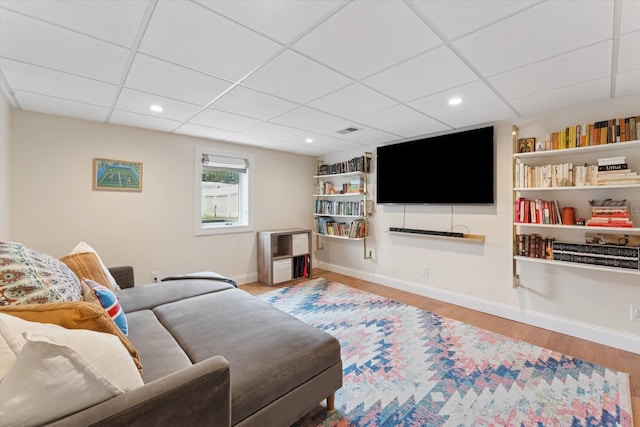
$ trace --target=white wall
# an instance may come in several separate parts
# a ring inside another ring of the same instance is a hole
[[[18,110],[12,113],[11,154],[11,239],[57,257],[65,255],[80,241],[85,241],[95,248],[107,265],[134,265],[137,283],[149,283],[152,271],[160,271],[160,276],[206,270],[213,270],[232,277],[241,283],[257,280],[257,240],[255,231],[297,227],[309,229],[312,225],[310,195],[313,191],[312,175],[317,161],[310,157],[128,127],[111,125]],[[194,237],[194,164],[195,146],[201,145],[253,153],[255,157],[254,214],[255,232],[248,233],[202,236]],[[95,157],[143,162],[143,192],[92,191],[92,161]]]
[[[4,241],[9,240],[9,196],[10,186],[9,182],[10,166],[10,125],[11,107],[4,91],[0,90],[0,241]]]
[[[368,245],[374,254],[374,260],[363,260],[362,242],[324,239],[324,249],[316,252],[318,266],[378,283],[465,306],[598,342],[640,352],[640,323],[629,321],[629,303],[640,306],[640,276],[539,265],[524,265],[520,272],[524,286],[513,290],[512,261],[512,124],[519,125],[521,136],[544,137],[545,133],[580,123],[640,114],[640,95],[622,99],[557,111],[548,114],[495,123],[497,200],[495,206],[453,206],[375,205]],[[410,235],[406,236],[388,233],[389,227],[400,227],[458,231],[487,236],[484,243],[460,240],[446,240]],[[328,163],[344,160],[358,153],[348,153],[342,158],[333,156],[323,159]],[[372,147],[374,162],[371,178],[375,201],[375,148]],[[429,277],[424,276],[425,267],[429,268]],[[633,166],[640,171],[640,164]]]

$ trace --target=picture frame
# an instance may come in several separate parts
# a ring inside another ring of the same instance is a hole
[[[93,190],[98,191],[133,191],[141,192],[143,181],[143,163],[132,161],[100,158],[93,158]]]
[[[536,138],[532,137],[530,138],[526,138],[518,139],[517,144],[518,153],[533,152],[535,148],[535,139]]]

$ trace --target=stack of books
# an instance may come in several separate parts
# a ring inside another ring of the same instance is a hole
[[[619,157],[599,158],[598,161],[598,170],[597,185],[617,185],[640,184],[640,176],[635,172],[628,168],[628,165],[624,156]]]
[[[587,221],[586,226],[612,227],[618,227],[633,228],[633,223],[629,216],[628,206],[593,206],[592,209],[591,216]]]
[[[552,242],[552,260],[586,264],[635,270],[639,270],[640,266],[640,247],[630,247],[610,245],[597,245],[557,242]]]

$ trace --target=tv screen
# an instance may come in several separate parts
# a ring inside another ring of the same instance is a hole
[[[376,202],[382,204],[494,204],[494,130],[492,126],[483,128],[378,147],[376,165],[377,183]]]

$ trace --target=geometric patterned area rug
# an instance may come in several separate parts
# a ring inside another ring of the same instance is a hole
[[[342,346],[343,387],[335,393],[335,411],[329,412],[322,405],[295,424],[300,427],[317,426],[619,426],[632,426],[630,388],[628,375],[547,349],[517,340],[370,293],[321,278],[256,295],[261,299],[309,324],[335,336]]]

